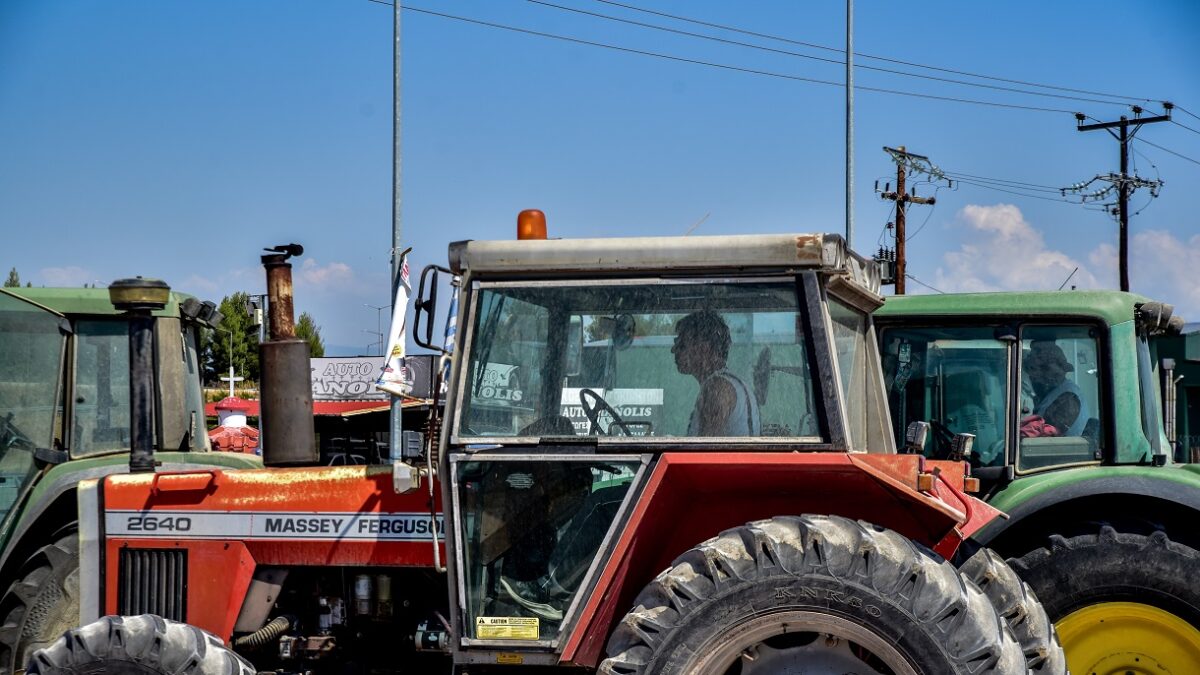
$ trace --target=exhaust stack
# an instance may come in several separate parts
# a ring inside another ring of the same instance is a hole
[[[295,337],[292,274],[289,258],[303,254],[303,247],[297,244],[288,244],[267,249],[261,260],[266,271],[268,300],[268,339],[260,345],[261,383],[261,414],[260,423],[263,439],[262,457],[265,466],[317,465],[319,456],[315,441],[308,343]]]
[[[162,310],[168,301],[170,289],[162,280],[137,278],[114,281],[108,288],[111,303],[119,311],[125,312],[129,319],[130,417],[130,473],[154,472],[156,464],[154,457],[155,435],[154,354],[154,324],[153,311]]]

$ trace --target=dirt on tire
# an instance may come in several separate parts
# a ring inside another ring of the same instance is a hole
[[[252,675],[256,672],[253,666],[226,647],[218,637],[196,627],[150,615],[128,617],[108,616],[81,628],[72,629],[50,646],[35,652],[28,665],[27,675],[82,675],[94,673],[136,673],[148,675],[164,675],[178,673],[190,675]]]
[[[683,554],[643,590],[611,636],[600,672],[609,675],[663,675],[689,672],[694,661],[722,637],[754,617],[779,612],[797,611],[848,619],[890,643],[912,671],[926,675],[1028,674],[1021,646],[982,591],[938,555],[891,530],[837,516],[780,516],[730,529]]]

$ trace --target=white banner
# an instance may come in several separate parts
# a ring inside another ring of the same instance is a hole
[[[406,377],[404,370],[405,344],[405,320],[411,287],[409,281],[409,269],[407,259],[408,249],[401,253],[400,276],[393,305],[393,312],[389,332],[388,347],[386,353],[387,359],[375,384],[376,388],[395,396],[405,396],[411,392],[410,378]]]

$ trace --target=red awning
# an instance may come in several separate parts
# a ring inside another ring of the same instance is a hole
[[[316,416],[349,416],[367,413],[390,411],[390,402],[385,400],[371,400],[369,401],[314,401],[313,411]],[[260,402],[256,400],[245,400],[248,407],[244,414],[248,417],[258,417],[260,413]],[[205,416],[216,417],[218,413],[216,407],[218,403],[206,403],[205,408]],[[423,400],[405,400],[404,407],[411,407],[427,405],[432,402]]]

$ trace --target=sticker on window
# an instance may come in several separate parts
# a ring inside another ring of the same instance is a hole
[[[476,618],[476,639],[538,640],[539,636],[539,619],[535,617],[480,617]]]

